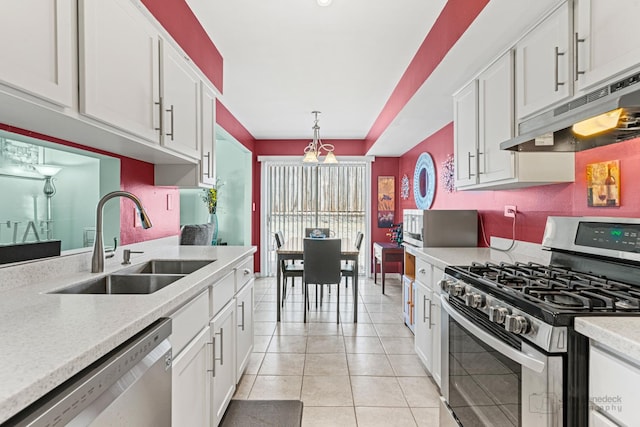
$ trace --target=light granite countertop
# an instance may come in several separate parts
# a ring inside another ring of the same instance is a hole
[[[510,251],[502,251],[485,247],[449,247],[418,248],[410,246],[405,246],[407,252],[417,257],[425,260],[429,263],[441,269],[451,265],[468,265],[475,261],[478,262],[495,262],[493,263],[506,262],[510,263],[519,262],[537,262],[543,264],[549,264],[550,252],[542,250],[541,245],[537,244],[518,241]],[[491,243],[493,247],[504,248],[508,248],[510,242],[505,239],[497,239],[493,238]]]
[[[605,345],[617,352],[627,357],[640,362],[640,317],[628,317],[616,316],[614,317],[580,317],[576,318],[574,327],[576,331],[586,336],[595,341]]]
[[[132,265],[154,259],[210,259],[216,261],[152,294],[146,295],[88,295],[48,294],[54,290],[127,267],[120,264],[122,251],[118,250],[118,257],[107,260],[104,273],[89,273],[90,253],[77,254],[33,262],[0,267],[0,339],[2,343],[0,354],[0,424],[159,318],[167,316],[230,271],[241,261],[255,252],[256,247],[212,246],[179,246],[177,236],[126,246],[134,250],[144,250],[144,254],[132,255]]]

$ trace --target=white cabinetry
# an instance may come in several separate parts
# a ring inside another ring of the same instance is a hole
[[[415,297],[416,299],[415,290],[415,285],[414,280],[410,277],[405,275],[403,278],[403,316],[404,322],[409,328],[413,333],[415,326]]]
[[[433,328],[432,330],[433,323],[431,318],[432,314],[431,310],[433,297],[432,292],[426,285],[416,280],[415,286],[416,306],[415,341],[415,351],[427,370],[431,372],[433,368]]]
[[[155,143],[160,142],[159,43],[158,32],[134,5],[131,1],[125,0],[104,1],[100,0],[79,0],[79,44],[80,112],[88,116],[119,128]]]
[[[440,309],[440,291],[437,285],[443,274],[443,271],[421,259],[416,259],[415,302],[416,311],[415,330],[415,351],[427,370],[431,373],[437,385],[441,386],[441,378]]]
[[[172,371],[172,425],[207,425],[210,417],[210,397],[211,375],[207,372],[211,370],[210,341],[210,336],[208,324],[209,318],[209,291],[205,291],[186,304],[172,315],[172,334],[170,338],[173,356]]]
[[[492,65],[478,77],[478,99],[479,103],[478,116],[478,182],[487,183],[513,178],[515,175],[514,152],[500,150],[500,143],[512,137],[514,121],[513,62],[513,53],[509,51]]]
[[[235,391],[236,382],[235,359],[235,301],[231,301],[214,317],[210,324],[210,330],[213,352],[212,408],[211,415],[211,425],[216,426],[218,425]]]
[[[574,78],[577,90],[582,90],[599,83],[615,75],[640,65],[640,27],[637,21],[640,11],[640,0],[617,0],[614,8],[611,0],[575,0],[574,26],[574,34],[573,38],[575,53]]]
[[[215,167],[215,110],[216,98],[214,90],[204,82],[200,81],[200,94],[199,96],[201,103],[199,110],[199,120],[200,126],[198,137],[201,141],[202,147],[199,161],[195,164],[168,164],[156,165],[154,169],[155,177],[155,185],[175,185],[183,187],[202,187],[214,185],[216,180]]]
[[[473,80],[454,96],[454,139],[455,183],[458,188],[476,184],[477,180],[477,153],[478,131],[478,97],[477,80]]]
[[[521,119],[548,106],[563,100],[571,96],[573,92],[572,65],[572,55],[570,31],[570,6],[567,1],[516,44],[516,118]]]
[[[173,330],[171,340],[174,357],[172,371],[173,390],[172,395],[172,424],[179,426],[217,426],[226,410],[253,350],[253,295],[254,289],[253,266],[253,257],[248,257],[240,262],[237,267],[212,284],[203,292],[174,313],[171,317]]]
[[[205,426],[210,424],[211,390],[211,381],[212,377],[211,370],[211,345],[210,328],[206,327],[180,352],[178,356],[173,359],[172,374],[172,426]]]
[[[95,0],[79,0],[80,112],[88,116],[165,147],[190,158],[199,160],[201,156],[200,135],[200,77],[188,58],[164,39],[144,14],[129,0],[116,0],[107,2]]]
[[[517,153],[501,150],[498,145],[513,136],[513,98],[513,55],[510,50],[496,61],[454,96],[454,132],[455,176],[456,187],[461,190],[486,189],[503,189],[516,188],[560,182],[572,182],[574,178],[574,153]]]
[[[2,57],[2,67],[0,67],[0,83],[6,84],[36,96],[66,107],[72,106],[75,94],[74,71],[76,63],[75,54],[75,0],[7,0],[2,2],[2,13],[0,13],[0,53]]]
[[[163,146],[191,157],[199,159],[201,155],[200,144],[199,114],[200,90],[200,79],[187,58],[180,53],[166,41],[161,39],[161,70],[160,77],[162,118],[161,123],[163,134],[161,139]]]
[[[236,287],[237,291],[235,296],[237,316],[236,347],[236,384],[240,382],[241,377],[248,363],[253,350],[254,334],[253,324],[254,296],[253,258],[251,258],[236,268]]]
[[[627,425],[635,425],[640,417],[640,408],[637,404],[637,385],[640,381],[640,362],[623,359],[612,350],[596,345],[592,342],[590,350],[589,371],[589,394],[590,404],[589,423],[591,427]]]
[[[214,90],[202,81],[201,86],[201,132],[202,150],[200,166],[202,183],[209,185],[214,185],[216,180],[215,167],[215,150],[216,98]]]

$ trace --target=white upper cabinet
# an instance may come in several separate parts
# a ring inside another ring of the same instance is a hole
[[[479,183],[485,183],[511,178],[515,176],[514,152],[500,150],[500,143],[513,137],[514,113],[513,53],[509,51],[493,64],[478,77],[479,108],[478,115],[478,141]]]
[[[572,182],[574,178],[574,153],[517,153],[500,149],[500,143],[510,139],[514,132],[514,109],[513,52],[508,51],[454,96],[454,144],[456,180],[456,187],[463,190],[486,189],[508,189],[562,182]]]
[[[602,82],[615,75],[640,65],[640,25],[638,25],[638,16],[640,16],[640,0],[617,0],[613,2],[609,0],[575,0],[574,22],[575,64],[573,77],[578,90],[583,90]]]
[[[202,81],[201,88],[201,139],[202,143],[201,172],[201,179],[204,184],[210,185],[214,185],[216,177],[215,170],[215,130],[216,98],[214,90]]]
[[[75,51],[75,0],[3,0],[0,16],[0,54],[2,58],[2,65],[0,69],[0,83],[16,88],[64,107],[72,107],[75,94],[75,68],[76,64]]]
[[[478,130],[478,97],[477,80],[474,80],[454,95],[454,157],[455,183],[456,187],[462,187],[476,183],[477,171],[477,152]]]
[[[199,112],[200,94],[200,78],[192,66],[189,59],[179,52],[165,41],[161,41],[161,101],[163,112],[162,124],[163,134],[161,140],[163,146],[194,158],[200,159],[201,155],[200,142]]]
[[[572,62],[572,55],[570,31],[570,5],[566,2],[516,44],[516,113],[518,120],[526,117],[557,102],[567,99],[573,94]],[[615,25],[612,21],[609,25]]]
[[[156,143],[160,143],[160,107],[158,43],[159,39],[157,31],[129,0],[79,0],[80,112],[86,115]]]

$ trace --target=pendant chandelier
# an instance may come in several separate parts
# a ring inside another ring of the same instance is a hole
[[[305,154],[303,160],[304,163],[318,163],[323,149],[326,153],[323,163],[338,163],[337,159],[334,154],[334,146],[331,144],[324,144],[321,140],[319,134],[318,115],[320,111],[313,111],[312,114],[314,114],[313,139],[304,150]]]

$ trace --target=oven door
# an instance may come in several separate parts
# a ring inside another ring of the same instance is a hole
[[[455,299],[449,300],[446,295],[442,295],[442,393],[446,401],[446,409],[461,426],[519,426],[524,427],[563,426],[562,404],[563,392],[563,356],[545,354],[525,342],[518,336],[507,332],[500,326],[489,321],[487,317],[466,307]]]

